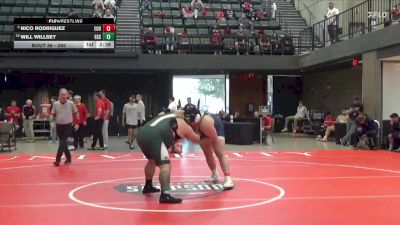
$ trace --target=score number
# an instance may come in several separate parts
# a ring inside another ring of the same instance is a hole
[[[114,32],[115,30],[115,25],[113,24],[103,24],[103,25],[102,29],[103,27],[103,32]]]

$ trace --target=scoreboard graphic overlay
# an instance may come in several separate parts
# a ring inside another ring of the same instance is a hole
[[[69,19],[61,18],[14,18],[14,49],[36,49],[40,50],[47,49],[83,49],[92,50],[106,49],[113,50],[115,45],[115,25],[113,19],[97,18]]]

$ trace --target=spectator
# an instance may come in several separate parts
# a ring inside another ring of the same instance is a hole
[[[219,118],[223,121],[229,121],[229,116],[224,110],[220,110],[218,113]]]
[[[175,47],[175,28],[172,26],[168,26],[164,28],[164,33],[166,37],[166,50],[169,51],[173,51]]]
[[[286,33],[282,39],[281,38],[279,49],[280,49],[282,54],[285,55],[294,55],[295,53],[295,49],[292,38],[287,34]]]
[[[231,35],[231,29],[229,25],[225,27],[224,30],[224,36],[228,36]]]
[[[262,11],[260,11],[256,13],[257,15],[258,20],[265,20],[268,15],[267,10],[266,8],[263,8]]]
[[[188,108],[197,108],[193,103],[192,105],[191,98],[192,97],[188,97],[187,100],[187,104],[184,106],[183,111],[187,111]]]
[[[318,135],[316,140],[324,142],[326,142],[329,136],[333,131],[334,133],[335,127],[335,122],[336,120],[334,116],[329,112],[327,112],[325,117],[323,125],[321,126],[320,135]],[[321,136],[324,135],[323,137]]]
[[[262,125],[261,130],[264,131],[271,131],[272,127],[272,123],[273,119],[271,115],[267,114],[269,115],[262,116]]]
[[[207,7],[205,7],[202,9],[202,13],[203,17],[206,17],[211,10],[212,12],[211,8]]]
[[[262,122],[261,131],[264,138],[265,135],[265,140],[263,137],[263,141],[264,139],[266,144],[267,142],[267,137],[265,133],[267,132],[271,132],[272,130],[273,119],[269,113],[268,115],[262,116]]]
[[[253,119],[254,118],[258,119],[260,116],[258,111],[254,111],[253,115]]]
[[[297,126],[298,122],[298,120],[302,119],[306,117],[308,112],[307,113],[307,108],[303,105],[303,101],[301,100],[300,100],[298,105],[296,114],[293,116],[289,116],[285,118],[285,126],[282,132],[287,132],[288,130],[288,125],[290,120],[292,120],[294,121],[293,128],[293,133],[296,133]]]
[[[87,149],[90,150],[104,150],[104,142],[102,134],[103,120],[104,122],[105,105],[103,99],[102,101],[102,96],[100,93],[96,93],[97,100],[96,103],[96,109],[94,117],[93,137],[93,141],[90,148]],[[97,141],[99,141],[100,147],[97,147]]]
[[[392,22],[391,20],[392,25],[397,24],[399,23],[400,17],[400,9],[396,4],[392,9],[391,13],[392,15]]]
[[[279,47],[278,40],[277,36],[274,35],[270,40],[271,48],[271,52],[274,56],[275,55],[279,54]]]
[[[327,24],[328,32],[330,39],[331,43],[335,43],[337,41],[339,28],[338,25],[338,19],[339,11],[336,7],[335,9],[334,3],[330,2],[329,4],[329,8],[328,8],[326,13],[324,16],[326,20],[327,18]]]
[[[79,120],[79,115],[78,110],[75,105],[72,101],[68,100],[68,91],[62,87],[59,92],[59,100],[54,103],[51,111],[52,119],[54,119],[56,124],[57,135],[59,139],[59,145],[56,157],[56,161],[52,164],[57,167],[59,166],[63,154],[65,154],[66,159],[65,164],[71,164],[71,154],[68,148],[67,140],[72,134],[73,130],[77,131],[80,125],[75,124],[73,128],[74,116],[76,120]]]
[[[234,11],[232,10],[231,5],[227,5],[229,6],[225,9],[224,10],[224,15],[226,19],[236,20],[236,15]]]
[[[145,123],[146,119],[145,117],[146,115],[145,110],[145,106],[143,102],[143,95],[141,94],[137,94],[136,97],[136,99],[138,103],[138,114],[139,122],[139,126],[141,126]]]
[[[270,54],[271,52],[272,45],[271,44],[269,40],[265,35],[261,33],[260,35],[259,33],[258,41],[259,49],[261,54],[266,54],[264,53]]]
[[[239,29],[235,42],[235,46],[237,54],[239,56],[241,51],[245,51],[247,56],[249,49],[249,44],[245,33],[243,28],[239,28]]]
[[[226,20],[224,11],[217,11],[216,10],[215,15],[216,20],[226,21],[224,20]]]
[[[181,10],[183,18],[192,18],[194,17],[194,13],[190,7],[183,6]]]
[[[400,151],[400,128],[399,117],[397,113],[394,113],[390,115],[391,120],[390,121],[390,130],[388,135],[389,147],[389,151],[391,151],[395,149],[396,152]]]
[[[102,9],[100,10],[105,10],[105,8],[103,0],[93,0],[92,3],[93,9],[95,10]]]
[[[361,103],[359,98],[358,97],[354,97],[353,102],[353,104],[349,106],[349,118],[346,127],[346,134],[341,140],[341,144],[344,145],[349,145],[352,137],[357,131],[357,124],[356,120],[359,114],[363,112],[363,106]]]
[[[166,15],[165,14],[163,11],[158,11],[152,15],[155,15],[153,16],[160,18],[160,19],[164,19]]]
[[[222,33],[217,24],[213,25],[211,40],[212,47],[214,51],[214,55],[218,55],[217,54],[221,55],[222,53]]]
[[[112,14],[110,9],[106,9],[105,12],[105,16],[104,14],[103,18],[109,18],[114,19],[114,15]]]
[[[129,97],[129,102],[125,104],[123,108],[123,112],[122,125],[126,128],[128,133],[128,137],[127,144],[128,144],[130,149],[134,149],[133,143],[137,135],[138,123],[139,119],[138,114],[138,105],[137,103],[134,95],[133,95]]]
[[[74,130],[74,145],[75,149],[78,149],[79,144],[79,148],[83,149],[84,147],[84,129],[87,125],[88,108],[85,104],[81,102],[81,96],[75,94],[74,98],[74,102],[79,114],[79,118],[77,117],[74,118],[74,125],[78,125],[80,127],[76,130]]]
[[[108,97],[107,98],[106,90],[103,89],[99,91],[101,98],[104,103],[105,108],[104,109],[103,120],[102,133],[104,144],[104,148],[108,148],[108,131],[109,123],[111,115],[111,109],[112,103]]]
[[[248,13],[253,7],[252,3],[250,3],[250,2],[246,0],[242,5],[242,13]]]
[[[28,142],[32,143],[35,141],[34,138],[33,122],[36,117],[37,111],[36,113],[36,109],[33,105],[32,100],[28,99],[26,102],[26,105],[23,106],[22,114],[23,116],[23,126],[26,137]]]
[[[238,20],[239,26],[239,28],[243,28],[247,34],[250,29],[253,33],[253,26],[250,20],[248,18],[247,20],[246,14],[243,13],[241,18]]]
[[[73,101],[74,91],[70,89],[69,91],[68,89],[68,100]]]
[[[20,118],[21,114],[20,108],[17,106],[17,102],[14,100],[12,100],[10,104],[11,105],[7,107],[5,111],[5,115],[8,122],[12,122],[14,124],[15,128],[16,129],[20,128],[19,127]]]
[[[249,12],[246,14],[247,18],[251,21],[258,21],[258,17],[256,11],[252,8],[250,8]]]
[[[178,110],[177,105],[175,102],[175,99],[172,95],[169,99],[168,111],[173,113],[177,111]]]
[[[277,6],[275,1],[274,0],[272,6],[271,4],[272,14],[272,18],[275,19],[276,17]]]
[[[374,120],[370,118],[366,115],[364,113],[360,113],[356,119],[357,123],[357,144],[356,149],[371,150],[376,149],[376,139],[378,131],[378,127],[375,124]]]
[[[112,10],[110,9],[115,9],[116,7],[116,1],[114,0],[104,0],[104,5],[106,8]]]
[[[122,4],[122,0],[116,0],[116,6],[118,10],[120,8]]]
[[[179,54],[188,52],[190,48],[189,44],[190,44],[188,35],[185,28],[183,33],[178,34],[178,49],[179,47],[178,54]]]
[[[238,111],[235,111],[233,116],[233,120],[236,122],[237,122],[241,119],[240,114]]]
[[[142,37],[142,46],[144,47],[144,51],[146,51],[150,54],[153,54],[155,52],[156,40],[156,36],[155,36],[152,28],[150,27],[149,26],[148,31],[145,32]]]
[[[201,12],[203,10],[204,6],[203,2],[200,0],[192,0],[191,4],[191,8],[194,9],[194,18],[197,19],[198,17],[199,12]]]
[[[336,120],[336,123],[343,124],[347,124],[347,122],[349,118],[348,112],[346,108],[343,108],[342,111],[341,115],[338,116]]]
[[[56,126],[55,122],[51,120],[50,123],[50,131],[51,141],[54,145],[55,144],[57,143],[57,139]],[[52,96],[50,100],[51,107],[50,108],[50,113],[52,109],[53,108],[54,102],[55,102],[59,99],[55,96]]]
[[[68,13],[68,18],[75,19],[79,19],[80,18],[78,14],[77,14],[75,9],[73,8],[71,8],[69,14]]]
[[[152,10],[152,5],[151,0],[144,0],[142,1],[142,5],[141,7],[142,11],[147,10],[151,12]]]
[[[95,10],[94,13],[93,17],[96,18],[103,18],[102,11],[98,10]]]

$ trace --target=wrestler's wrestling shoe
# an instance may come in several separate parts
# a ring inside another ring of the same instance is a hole
[[[218,173],[214,173],[205,181],[208,182],[217,183],[219,179]]]
[[[182,199],[173,197],[170,194],[162,193],[160,196],[159,202],[162,203],[173,204],[177,204],[182,203]]]
[[[149,185],[145,185],[142,191],[143,194],[148,194],[158,192],[160,191],[160,189],[153,187],[155,186]]]
[[[234,186],[235,186],[233,181],[232,180],[230,176],[226,176],[223,184],[223,188],[226,190],[230,190],[234,188]]]

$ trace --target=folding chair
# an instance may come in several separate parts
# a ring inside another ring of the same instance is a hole
[[[262,138],[263,136],[262,140],[266,142],[264,143],[268,145],[268,136],[270,136],[273,144],[274,144],[273,131],[274,131],[275,123],[275,118],[272,118],[271,129],[267,131],[263,131],[262,134]]]
[[[13,123],[7,122],[1,122],[0,125],[0,150],[3,151],[6,147],[11,153],[12,149],[17,150],[16,146],[15,127]]]

